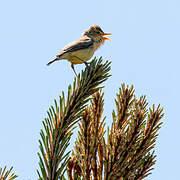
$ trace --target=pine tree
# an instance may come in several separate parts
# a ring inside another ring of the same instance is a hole
[[[41,138],[39,141],[40,145],[39,162],[40,170],[37,171],[40,180],[51,180],[66,179],[66,177],[71,180],[76,179],[93,180],[116,180],[121,179],[128,180],[143,179],[151,174],[155,160],[156,155],[153,151],[158,133],[162,123],[160,120],[163,116],[162,109],[159,104],[156,109],[154,104],[148,111],[147,105],[148,105],[145,95],[136,99],[133,86],[127,86],[123,83],[115,100],[116,108],[112,113],[112,124],[106,132],[105,128],[105,117],[103,117],[103,106],[104,104],[102,88],[100,84],[107,80],[110,76],[110,62],[102,63],[102,58],[98,59],[95,58],[88,67],[77,76],[79,77],[74,79],[73,85],[68,87],[67,99],[63,91],[58,101],[54,100],[54,105],[50,107],[47,113],[48,117],[43,122],[44,129],[40,131]],[[76,141],[71,156],[67,149],[76,123],[80,124],[79,125],[78,137]],[[64,173],[67,172],[67,177]]]
[[[18,177],[16,174],[12,173],[11,172],[13,168],[12,166],[9,170],[6,169],[6,165],[4,168],[0,168],[0,180],[12,180]]]
[[[136,98],[133,86],[129,86],[122,84],[117,94],[115,102],[116,108],[112,113],[112,125],[106,129],[105,117],[103,117],[104,96],[102,83],[110,77],[110,62],[102,63],[102,58],[98,59],[94,58],[89,66],[74,79],[73,86],[69,85],[68,90],[67,97],[62,93],[58,100],[54,100],[54,105],[51,106],[47,112],[47,117],[43,122],[43,128],[40,132],[40,139],[39,141],[40,153],[38,153],[40,170],[37,170],[39,180],[64,180],[68,178],[70,180],[76,180],[80,179],[87,180],[141,180],[151,174],[156,157],[154,150],[156,140],[158,136],[158,131],[162,124],[161,120],[163,116],[163,109],[158,105],[156,109],[154,105],[148,109],[148,104],[145,96],[141,96],[140,98]],[[12,172],[12,167],[8,170],[6,168],[0,168],[0,180],[12,180],[18,176]],[[74,129],[77,123],[79,127],[78,136],[76,140],[72,151],[67,151]]]

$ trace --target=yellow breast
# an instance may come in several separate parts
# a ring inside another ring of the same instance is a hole
[[[65,59],[69,60],[71,63],[75,64],[79,64],[83,63],[80,59],[84,60],[82,61],[87,61],[93,56],[94,52],[93,48],[86,48],[88,49],[84,49],[72,52],[66,53],[64,54],[62,58]]]

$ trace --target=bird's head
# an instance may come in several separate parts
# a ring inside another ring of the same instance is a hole
[[[85,35],[86,35],[91,38],[96,42],[102,43],[103,44],[105,40],[112,40],[104,36],[109,35],[111,35],[111,33],[104,33],[100,27],[101,26],[95,25],[92,26],[89,26],[91,27],[82,34]]]

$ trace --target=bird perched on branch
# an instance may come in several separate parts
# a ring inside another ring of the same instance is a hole
[[[87,61],[91,58],[96,50],[102,45],[103,45],[105,40],[111,40],[108,38],[104,36],[108,35],[112,35],[109,33],[104,33],[101,28],[97,25],[93,25],[87,30],[83,32],[82,36],[80,39],[73,42],[64,47],[56,57],[56,58],[49,62],[47,65],[49,65],[59,60],[65,59],[71,62],[71,66],[73,70],[77,77],[77,75],[73,65],[78,64],[84,63],[87,67],[88,65]]]

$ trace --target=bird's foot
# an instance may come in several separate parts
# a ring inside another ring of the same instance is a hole
[[[78,79],[78,77],[74,67],[74,64],[71,64],[71,68],[72,66],[73,71],[75,74]]]
[[[85,67],[89,67],[90,63],[85,61],[84,60],[84,64],[87,66]]]

